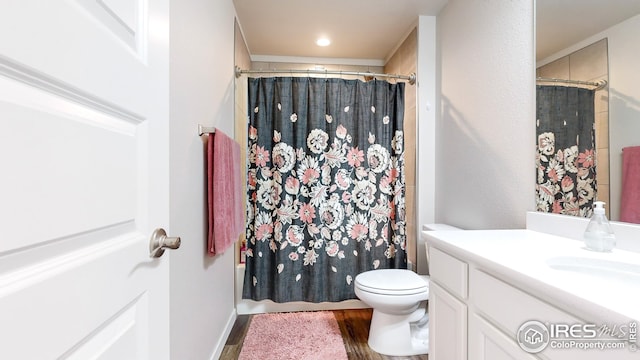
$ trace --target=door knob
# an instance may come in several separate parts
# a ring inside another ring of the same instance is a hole
[[[158,228],[151,235],[149,248],[150,250],[150,258],[157,258],[161,257],[164,253],[165,249],[176,249],[180,247],[181,241],[180,237],[168,237],[164,229]]]

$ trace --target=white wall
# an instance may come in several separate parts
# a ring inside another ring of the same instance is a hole
[[[437,43],[437,18],[433,16],[420,16],[418,26],[418,40],[417,89],[418,93],[417,100],[417,132],[416,149],[417,153],[416,170],[416,202],[417,246],[416,253],[418,274],[428,274],[428,269],[426,255],[426,244],[420,235],[423,224],[434,223],[435,219],[435,181],[436,141],[435,126],[437,115],[437,93],[439,85],[436,41]]]
[[[534,209],[535,110],[534,25],[534,0],[503,1],[451,0],[438,16],[439,60],[441,68],[440,116],[436,124],[436,221],[468,229],[505,228],[524,228],[526,211]]]
[[[234,300],[234,255],[232,249],[222,255],[211,258],[205,255],[206,229],[205,175],[204,168],[204,143],[197,133],[197,125],[215,126],[230,135],[234,135],[233,105],[234,63],[234,21],[235,11],[231,0],[183,0],[171,2],[171,45],[170,84],[171,88],[170,167],[171,235],[182,237],[181,248],[171,252],[171,315],[171,359],[217,359],[235,319]]]

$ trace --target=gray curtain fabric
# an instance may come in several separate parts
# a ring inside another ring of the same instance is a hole
[[[536,163],[537,171],[536,194],[537,210],[539,211],[586,217],[591,217],[593,202],[596,198],[595,133],[594,90],[572,87],[538,85],[537,90],[537,150]]]
[[[387,82],[299,77],[249,78],[248,180],[247,189],[247,251],[243,298],[256,300],[324,302],[332,302],[355,298],[353,281],[360,272],[383,268],[406,268],[404,144],[403,139],[404,83],[391,84]]]

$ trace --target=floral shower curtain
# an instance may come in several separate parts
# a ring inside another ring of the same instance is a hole
[[[596,197],[596,180],[594,126],[595,122],[594,107],[594,90],[574,87],[554,86],[537,86],[537,147],[536,162],[537,170],[536,199],[538,211],[586,217],[591,217],[593,203]]]
[[[299,77],[249,78],[249,100],[247,238],[248,242],[243,297],[254,300],[332,302],[355,298],[353,281],[360,272],[381,268],[406,268],[405,237],[405,202],[403,128],[404,104],[404,84],[372,81]]]

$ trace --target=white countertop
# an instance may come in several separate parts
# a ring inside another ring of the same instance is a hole
[[[616,249],[609,253],[594,252],[586,249],[583,242],[530,230],[469,230],[465,231],[422,231],[428,246],[436,247],[456,257],[507,281],[531,294],[572,312],[583,319],[592,321],[625,322],[632,320],[640,320],[640,253]]]

